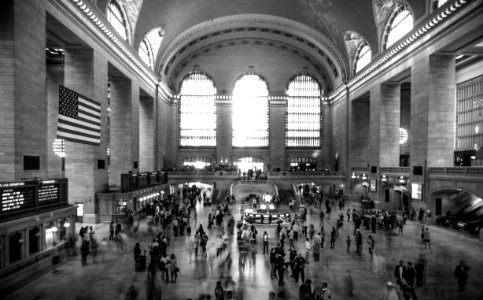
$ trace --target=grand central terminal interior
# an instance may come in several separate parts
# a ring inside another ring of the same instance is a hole
[[[483,299],[483,255],[483,0],[21,0],[0,1],[0,299],[308,299],[443,300]]]

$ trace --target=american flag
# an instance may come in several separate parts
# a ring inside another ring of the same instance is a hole
[[[59,85],[59,106],[58,125],[57,138],[65,139],[67,141],[99,146],[100,145],[101,123],[101,108],[100,104],[79,94],[76,92]]]

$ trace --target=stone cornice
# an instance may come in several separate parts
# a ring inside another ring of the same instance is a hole
[[[335,103],[340,99],[340,95],[345,92],[346,86],[351,87],[356,85],[372,76],[384,66],[387,66],[387,64],[393,62],[393,58],[417,42],[426,37],[436,28],[442,25],[452,15],[464,8],[467,4],[477,0],[452,0],[439,8],[426,18],[417,26],[386,51],[373,58],[370,64],[369,64],[346,83],[341,85],[332,92],[329,96],[330,101]]]
[[[158,83],[158,79],[154,72],[144,65],[137,53],[127,42],[122,39],[116,31],[109,23],[103,14],[94,6],[85,0],[70,0],[86,18],[78,18],[80,23],[88,27],[93,27],[99,29],[94,33],[99,36],[101,41],[105,42],[107,47],[109,49],[117,49],[122,55],[121,59],[127,62],[128,66],[134,70],[142,78],[155,90]],[[167,99],[172,96],[172,94],[168,87],[164,84],[160,82],[158,92]],[[72,10],[73,9],[61,1],[49,1],[57,7],[61,4],[68,10]],[[112,43],[110,44],[106,44],[107,39]]]

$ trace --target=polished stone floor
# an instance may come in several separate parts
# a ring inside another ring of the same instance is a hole
[[[379,231],[374,235],[376,243],[375,253],[371,258],[365,246],[363,255],[359,256],[354,253],[354,241],[350,253],[346,252],[346,239],[349,234],[352,238],[353,224],[346,221],[334,249],[328,248],[328,238],[321,254],[321,260],[316,263],[311,258],[306,268],[306,278],[312,279],[313,285],[327,282],[332,294],[332,299],[385,299],[385,282],[394,281],[393,274],[394,266],[401,260],[414,262],[422,253],[427,259],[425,282],[424,286],[416,289],[418,299],[433,300],[442,300],[483,299],[483,243],[478,240],[448,229],[431,226],[432,244],[430,249],[424,249],[419,239],[419,223],[408,222],[401,237],[384,231]],[[140,241],[142,249],[148,249],[148,244],[153,234],[145,222],[141,222],[140,233],[129,238],[127,254],[120,254],[114,242],[109,241],[102,248],[96,263],[92,263],[92,257],[88,257],[88,266],[82,266],[80,256],[70,258],[53,272],[45,275],[7,296],[2,295],[1,299],[77,299],[126,299],[125,295],[129,289],[137,290],[137,297],[129,299],[146,299],[147,272],[134,272],[133,246]],[[211,229],[208,245],[211,249],[208,259],[202,258],[190,261],[186,246],[186,237],[173,237],[167,253],[176,253],[180,272],[176,283],[162,283],[162,299],[197,299],[202,294],[210,294],[212,300],[217,280],[222,280],[225,287],[239,293],[237,299],[269,299],[269,291],[279,292],[283,290],[286,299],[298,299],[298,285],[292,278],[285,278],[286,286],[279,288],[276,281],[270,279],[270,265],[267,256],[262,255],[262,244],[259,240],[255,265],[242,271],[238,269],[238,253],[235,240],[231,238],[232,263],[231,268],[227,268],[226,255],[217,259],[213,253],[216,229]],[[458,292],[456,280],[452,276],[454,268],[462,258],[471,268],[466,292]],[[206,229],[207,215],[210,208],[198,205],[197,210],[197,225],[201,222]],[[96,236],[98,240],[108,236],[108,225],[95,224]],[[275,227],[259,227],[259,238],[265,229],[271,236],[275,237]],[[326,228],[333,227],[337,210],[333,210],[331,220],[325,220]],[[240,205],[231,209],[239,220]],[[348,296],[347,291],[352,282],[353,296]],[[370,233],[362,228],[364,241]],[[297,244],[298,249],[304,249],[303,244],[300,240]],[[272,237],[270,248],[277,242]],[[314,219],[314,224],[318,225],[319,221]],[[192,217],[191,222],[196,223]]]

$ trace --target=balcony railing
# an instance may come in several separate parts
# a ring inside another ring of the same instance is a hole
[[[383,173],[410,173],[410,168],[408,167],[380,167],[380,172]]]
[[[280,172],[269,172],[269,176],[273,177],[294,176],[294,177],[301,176],[345,176],[345,174],[344,173],[325,171],[282,171]]]
[[[435,174],[448,175],[456,175],[473,176],[477,176],[479,177],[483,176],[483,167],[430,167],[427,172],[431,175]]]

